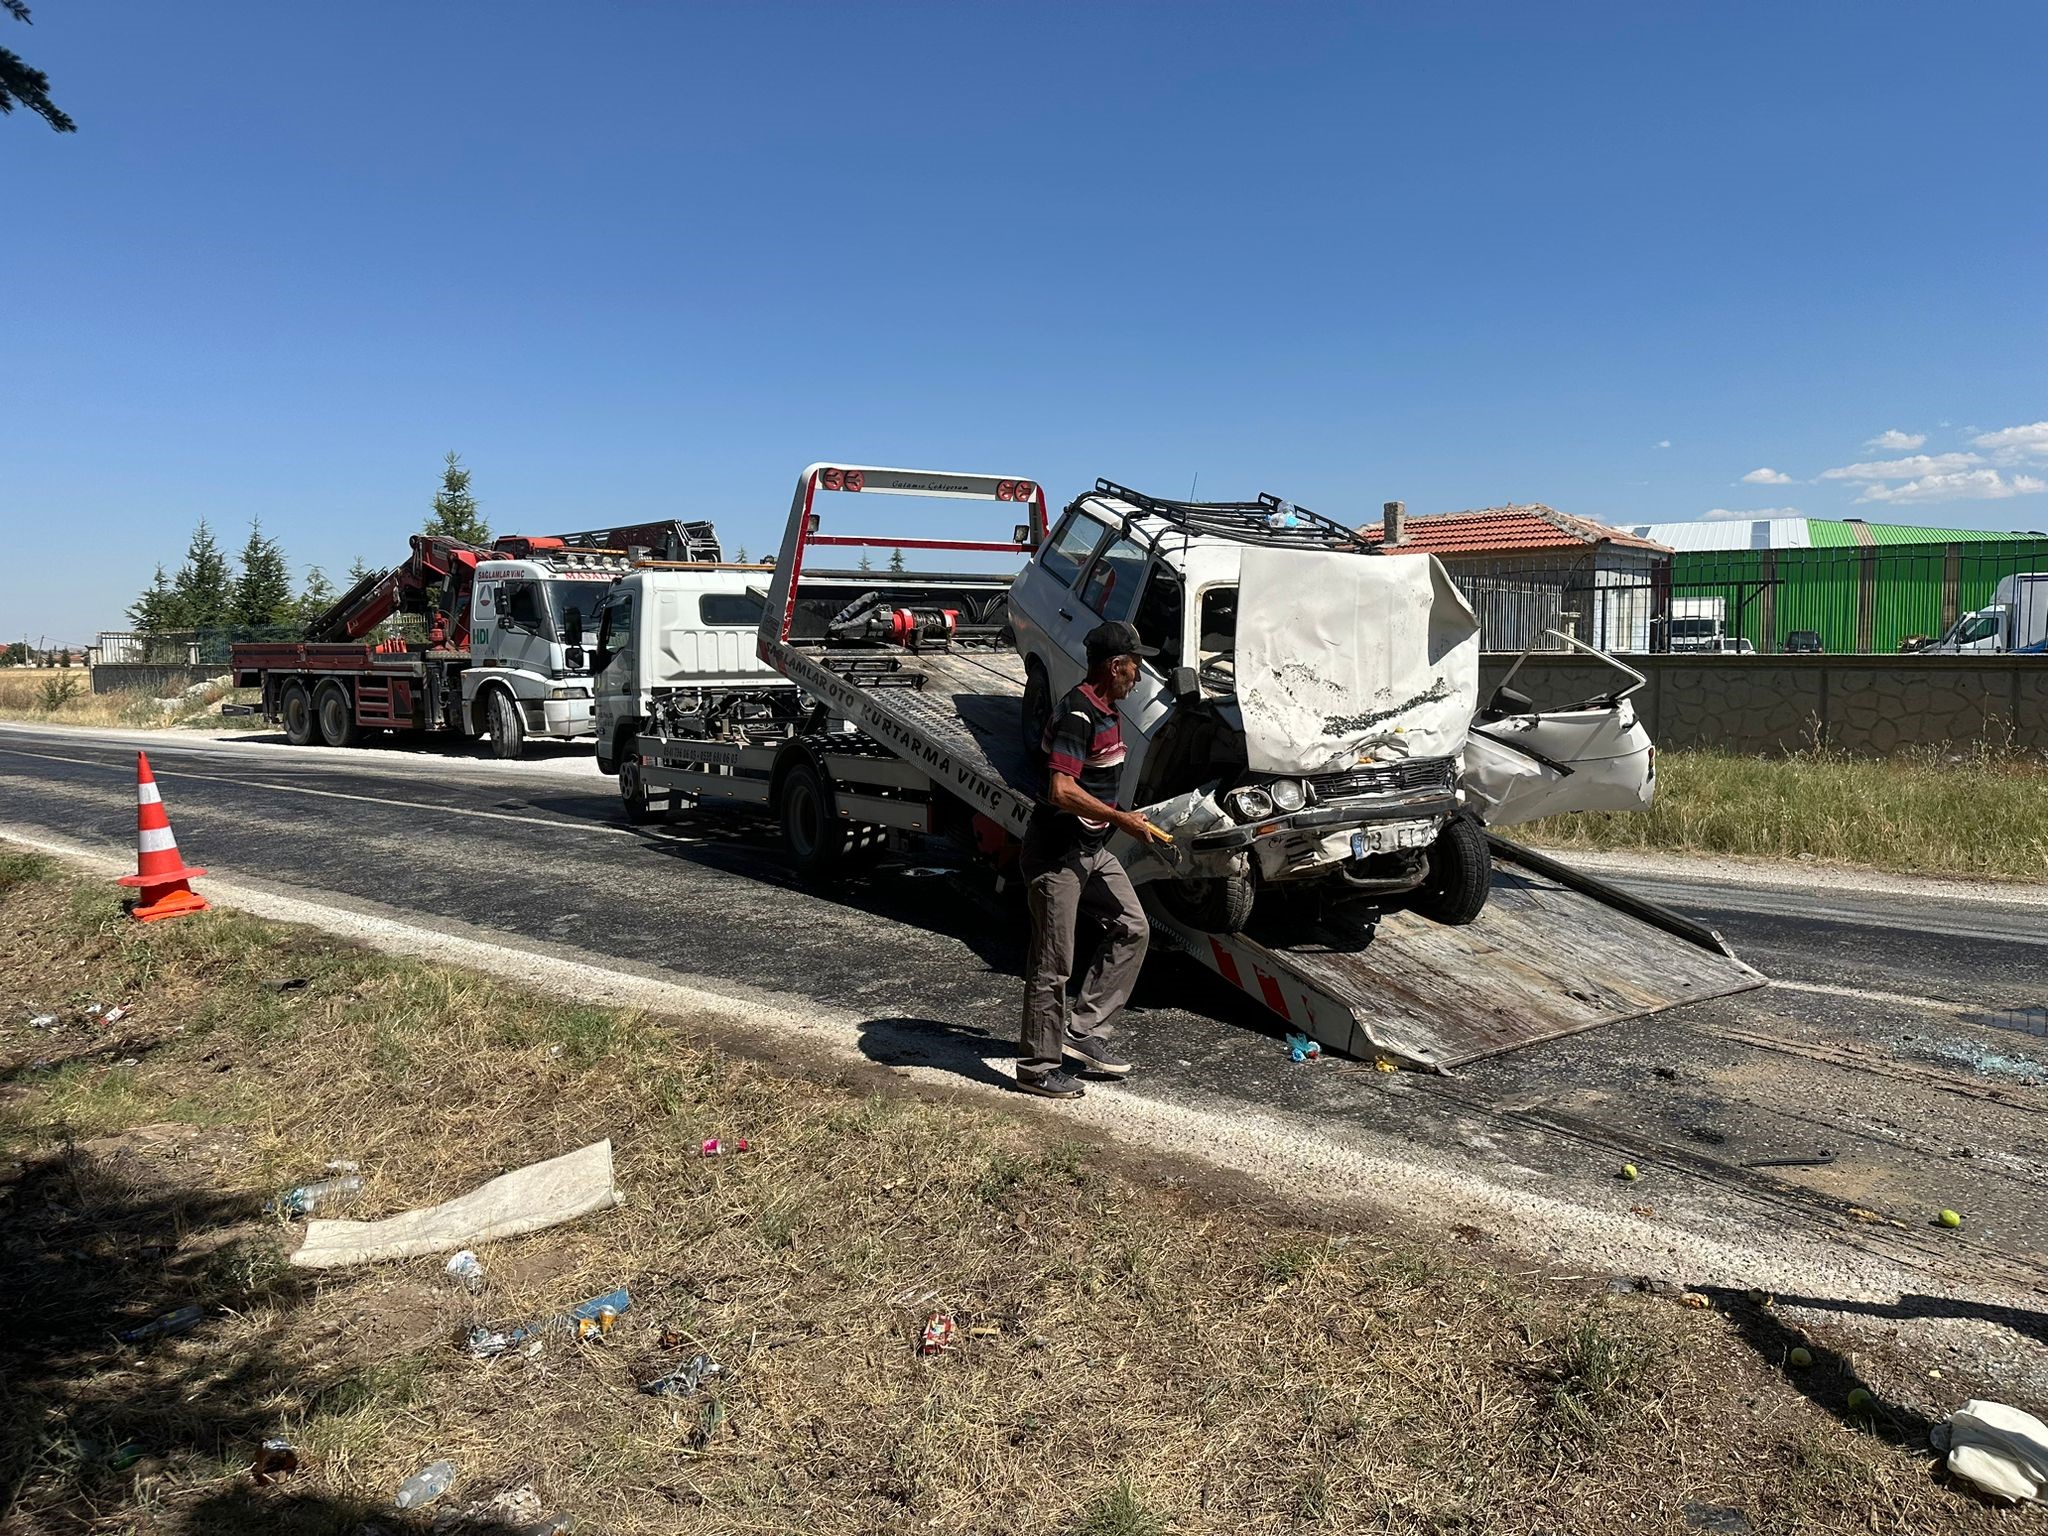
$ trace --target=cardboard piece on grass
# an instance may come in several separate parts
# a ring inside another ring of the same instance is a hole
[[[623,1203],[614,1183],[611,1142],[607,1139],[559,1157],[499,1176],[466,1194],[434,1207],[409,1211],[378,1221],[311,1220],[304,1241],[289,1261],[295,1266],[325,1268],[452,1251],[486,1241],[548,1228]]]
[[[2031,1414],[1992,1400],[1970,1400],[1954,1413],[1946,1425],[1937,1426],[1934,1437],[1937,1448],[1947,1449],[1947,1469],[1994,1496],[2016,1502],[2039,1500],[2048,1481],[2048,1424]]]

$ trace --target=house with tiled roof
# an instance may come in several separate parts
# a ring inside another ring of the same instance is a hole
[[[1490,651],[1518,650],[1536,642],[1545,629],[1558,629],[1609,651],[1650,650],[1658,592],[1667,588],[1671,549],[1650,538],[1534,503],[1405,518],[1394,552],[1435,554],[1480,617],[1483,647]],[[1358,530],[1374,543],[1385,543],[1385,525],[1374,523]]]

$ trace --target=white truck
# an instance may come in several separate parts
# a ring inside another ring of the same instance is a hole
[[[2048,650],[2048,573],[2011,574],[1998,581],[1991,603],[1961,617],[1942,638],[1922,648],[1918,654],[1988,654],[2039,653]]]
[[[792,861],[805,879],[837,881],[862,872],[891,849],[944,837],[1004,878],[1041,787],[1021,729],[1028,675],[1012,629],[1010,574],[820,569],[821,556],[849,548],[1028,558],[1049,534],[1044,491],[1030,478],[816,463],[801,475],[772,569],[644,569],[615,586],[600,619],[597,660],[600,763],[618,773],[627,814],[637,822],[706,802],[755,807],[777,820]],[[1372,922],[1207,932],[1155,898],[1176,864],[1116,843],[1146,895],[1159,948],[1177,950],[1277,1018],[1334,1049],[1440,1069],[1514,1046],[1762,984],[1711,931],[1524,849],[1490,838],[1492,894],[1469,926],[1447,927],[1399,911]],[[1462,790],[1468,815],[1539,799],[1578,769],[1532,743],[1584,742],[1596,758],[1634,739],[1625,693],[1552,715],[1503,688],[1473,723],[1480,759]],[[819,498],[839,492],[863,505],[897,495],[996,505],[1019,517],[1003,539],[825,533]],[[761,605],[755,653],[766,672],[735,664],[722,645],[708,664],[703,602],[711,591],[736,591]],[[666,611],[679,632],[660,634],[651,615]]]
[[[1671,653],[1709,653],[1723,651],[1726,638],[1726,599],[1721,597],[1705,598],[1676,598],[1672,600],[1667,624],[1668,648]]]

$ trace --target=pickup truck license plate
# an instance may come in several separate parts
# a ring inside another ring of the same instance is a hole
[[[1434,824],[1426,821],[1381,825],[1355,831],[1352,836],[1352,854],[1354,858],[1428,846],[1434,839]]]

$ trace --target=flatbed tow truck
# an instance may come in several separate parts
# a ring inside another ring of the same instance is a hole
[[[758,628],[759,659],[794,687],[709,731],[701,707],[685,721],[655,725],[635,741],[641,792],[750,803],[776,816],[800,874],[825,879],[909,836],[948,834],[999,860],[1022,834],[1035,802],[1038,773],[1021,742],[1026,670],[1009,639],[1002,600],[1007,578],[814,570],[819,550],[855,548],[1028,556],[1050,532],[1044,490],[1032,479],[816,463],[800,477]],[[1519,1046],[1764,985],[1712,930],[1500,837],[1490,837],[1494,889],[1476,922],[1446,927],[1405,912],[1388,912],[1369,933],[1207,933],[1176,919],[1142,885],[1158,948],[1174,949],[1329,1050],[1436,1072]],[[825,533],[817,504],[821,492],[972,500],[1006,505],[1024,517],[1006,542]]]

